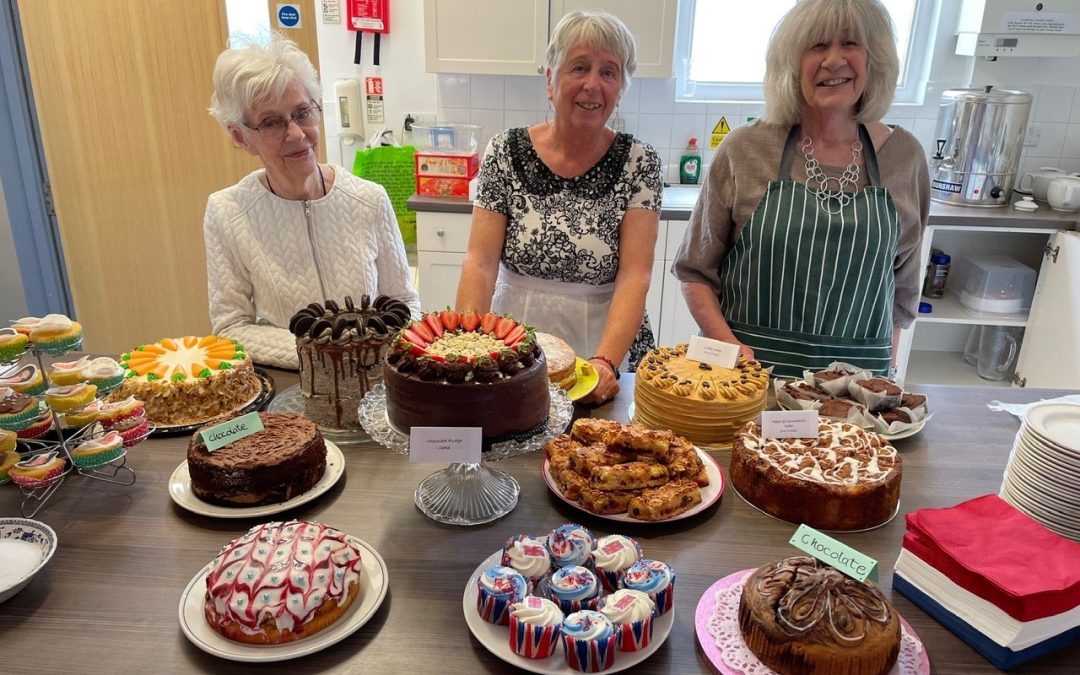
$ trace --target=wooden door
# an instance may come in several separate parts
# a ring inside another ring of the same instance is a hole
[[[1050,238],[1047,257],[1040,272],[1017,365],[1015,381],[1024,381],[1025,387],[1080,389],[1080,324],[1080,233],[1072,231],[1059,231]]]
[[[18,4],[30,75],[76,315],[83,326],[87,351],[117,354],[133,346],[165,337],[208,332],[209,326],[202,221],[208,194],[234,183],[261,164],[235,147],[208,112],[214,61],[227,44],[228,27],[222,1],[216,0],[167,1],[155,0],[20,0]],[[303,24],[315,34],[314,10],[308,11]],[[305,36],[290,35],[310,51],[314,46]]]

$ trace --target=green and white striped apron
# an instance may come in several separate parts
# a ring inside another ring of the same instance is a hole
[[[804,369],[815,371],[825,369],[831,361],[842,361],[885,375],[891,361],[892,313],[895,287],[894,264],[899,238],[899,219],[888,189],[880,186],[880,175],[872,141],[863,124],[859,127],[869,185],[841,208],[835,200],[828,211],[819,204],[816,191],[790,178],[793,159],[801,136],[800,126],[793,127],[787,138],[777,179],[770,182],[766,191],[719,270],[722,287],[719,298],[723,314],[738,339],[752,348],[758,361],[774,366],[773,375],[801,376]]]

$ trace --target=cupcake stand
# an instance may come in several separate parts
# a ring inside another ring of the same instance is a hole
[[[20,511],[25,518],[35,516],[72,473],[96,480],[127,486],[133,485],[137,479],[134,470],[126,466],[127,450],[147,437],[154,427],[149,426],[146,433],[125,441],[119,455],[97,464],[76,465],[70,452],[81,443],[103,437],[106,432],[99,422],[92,422],[76,429],[62,428],[61,414],[46,405],[43,393],[34,396],[41,412],[36,418],[20,428],[7,427],[19,435],[17,448],[24,460],[53,453],[65,461],[62,471],[43,480],[18,486],[24,495]],[[10,376],[22,367],[22,357],[29,353],[35,362],[47,387],[51,385],[42,357],[44,353],[57,358],[81,348],[81,339],[77,344],[58,350],[52,350],[30,343],[26,352],[14,361],[0,364],[0,377]],[[24,437],[26,430],[44,422],[47,418],[51,423],[35,438]],[[98,387],[96,398],[101,399],[118,386],[118,383],[110,387]],[[80,412],[80,408],[63,411],[67,414]],[[58,440],[43,437],[51,435]]]
[[[573,405],[562,389],[551,385],[549,417],[543,430],[528,438],[497,443],[485,449],[482,463],[455,463],[423,479],[414,493],[414,502],[421,512],[436,521],[456,525],[477,525],[495,520],[509,513],[517,504],[520,488],[516,480],[507,473],[488,467],[487,463],[535,451],[566,429],[572,419]],[[373,440],[390,449],[403,454],[409,454],[410,436],[392,426],[388,420],[385,384],[380,383],[369,391],[360,405],[359,420]]]

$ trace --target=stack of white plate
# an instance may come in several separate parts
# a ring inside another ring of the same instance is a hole
[[[1080,542],[1080,404],[1056,403],[1049,402],[1034,405],[1029,409],[1016,438],[1005,473],[999,496],[1062,536]]]

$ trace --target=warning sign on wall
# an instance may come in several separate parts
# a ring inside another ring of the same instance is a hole
[[[380,77],[365,77],[365,84],[366,118],[369,123],[381,123],[385,122],[383,91],[383,79]]]
[[[719,146],[726,136],[730,132],[730,128],[726,118],[722,116],[711,132],[710,143],[709,148],[715,150]]]

